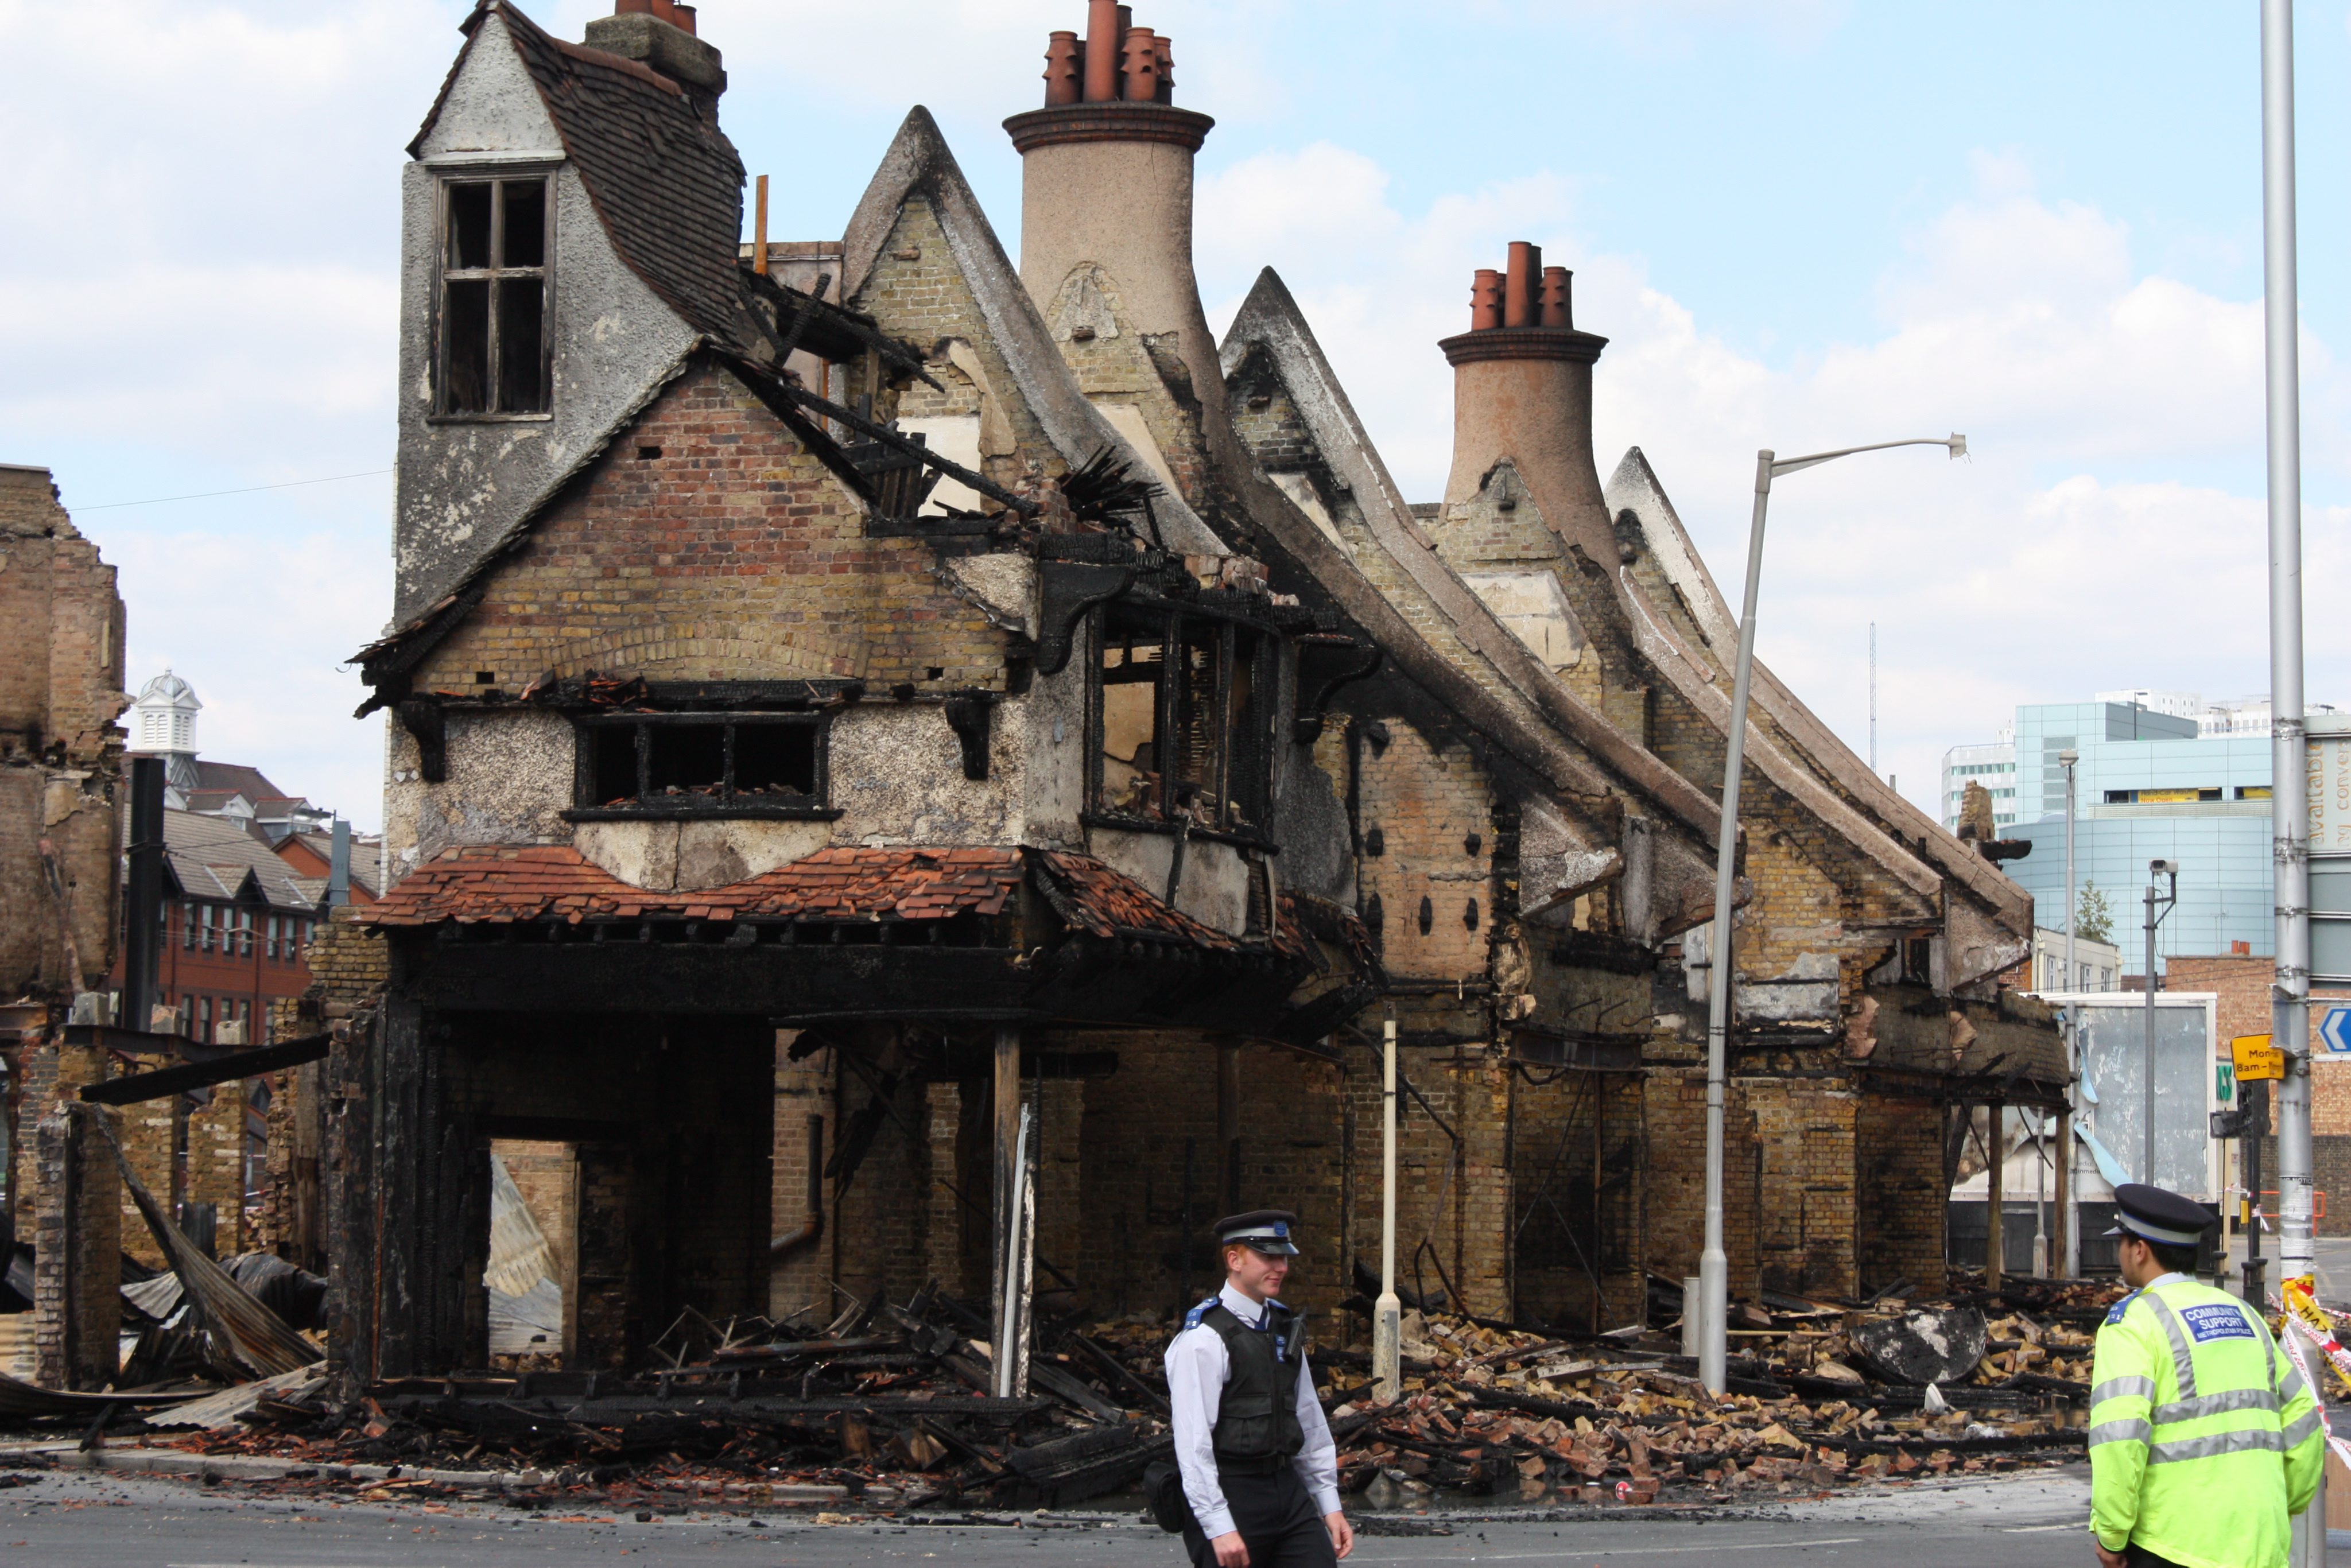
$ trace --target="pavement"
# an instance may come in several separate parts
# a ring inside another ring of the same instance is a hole
[[[351,1497],[259,1495],[238,1484],[99,1471],[21,1469],[0,1474],[0,1562],[131,1568],[413,1568],[463,1563],[468,1568],[519,1568],[622,1562],[778,1565],[922,1564],[1179,1568],[1182,1546],[1132,1513],[1075,1511],[954,1521],[868,1521],[776,1509],[777,1518],[689,1513],[640,1521],[629,1512],[526,1513],[493,1501],[402,1506],[347,1500]],[[2090,1568],[2085,1465],[2011,1478],[1919,1483],[1838,1493],[1823,1500],[1707,1511],[1609,1509],[1599,1516],[1546,1517],[1527,1510],[1481,1516],[1374,1517],[1350,1563],[1500,1563],[1620,1568],[1759,1568],[1783,1563],[1917,1568]]]
[[[2336,1304],[2351,1302],[2351,1238],[2319,1237],[2314,1240],[2314,1260],[2318,1281],[2318,1298],[2323,1303]],[[2279,1238],[2273,1230],[2262,1237],[2262,1254],[2269,1265],[2265,1275],[2269,1288],[2274,1292],[2280,1275],[2278,1261]],[[2242,1234],[2231,1239],[2229,1281],[2232,1292],[2240,1287],[2242,1279],[2240,1268],[2246,1255],[2246,1239]]]

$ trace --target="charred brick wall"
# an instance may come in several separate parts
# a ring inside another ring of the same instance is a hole
[[[187,1103],[184,1096],[176,1095],[129,1103],[117,1112],[118,1134],[126,1160],[137,1179],[167,1211],[178,1218],[178,1206],[189,1197],[186,1177]],[[169,1268],[168,1260],[125,1189],[120,1196],[120,1228],[124,1252],[151,1269]]]
[[[34,1325],[36,1380],[51,1388],[99,1389],[111,1385],[118,1368],[118,1332],[121,1311],[120,1291],[120,1185],[100,1107],[77,1103],[60,1107],[37,1124],[33,1153],[39,1171],[38,1203],[31,1239],[36,1249]]]
[[[116,871],[122,734],[113,722],[123,709],[122,609],[112,569],[75,528],[44,468],[0,465],[0,996],[45,993],[60,997],[100,984],[114,957],[119,904]],[[46,860],[53,857],[65,888],[63,904],[52,892]],[[69,974],[66,955],[70,945],[81,973]]]
[[[1491,783],[1465,744],[1434,746],[1411,725],[1391,720],[1384,725],[1388,743],[1365,742],[1359,789],[1361,830],[1365,846],[1360,868],[1364,902],[1379,899],[1383,957],[1392,976],[1446,980],[1485,977],[1492,938],[1494,829]]]
[[[815,1154],[819,1166],[835,1143],[832,1134],[832,1066],[828,1050],[795,1062],[789,1053],[799,1032],[789,1030],[778,1033],[774,1075],[774,1113],[771,1206],[775,1233],[779,1236],[798,1232],[807,1221],[810,1155]],[[806,1310],[811,1316],[829,1316],[830,1242],[835,1223],[830,1209],[830,1186],[822,1183],[820,1167],[819,1234],[770,1263],[769,1315],[781,1317]],[[822,1127],[812,1145],[809,1128],[811,1117]]]
[[[246,1216],[248,1084],[240,1079],[212,1086],[207,1103],[185,1112],[185,1201],[214,1206],[216,1257],[227,1258],[247,1250],[253,1238]]]
[[[1081,1103],[1076,1197],[1075,1265],[1060,1259],[1100,1311],[1168,1312],[1183,1299],[1186,1280],[1196,1301],[1215,1289],[1223,1277],[1208,1228],[1226,1212],[1280,1207],[1299,1213],[1303,1239],[1284,1298],[1318,1313],[1318,1338],[1334,1331],[1332,1313],[1345,1294],[1345,1227],[1342,1224],[1346,1110],[1340,1066],[1275,1047],[1245,1044],[1239,1050],[1238,1192],[1228,1192],[1217,1134],[1217,1043],[1207,1037],[1170,1033],[1085,1037],[1066,1041],[1071,1049],[1115,1049],[1117,1071],[1076,1082]]]
[[[1597,1332],[1641,1320],[1646,1301],[1643,1275],[1645,1176],[1642,1078],[1638,1074],[1561,1071],[1546,1078],[1541,1071],[1517,1086],[1512,1112],[1512,1210],[1508,1231],[1513,1241],[1517,1321]]]
[[[1945,1228],[1949,1196],[1942,1164],[1943,1110],[1930,1102],[1873,1094],[1863,1097],[1855,1114],[1858,1184],[1856,1267],[1860,1284],[1874,1291],[1907,1279],[1917,1287],[1920,1297],[1933,1297],[1946,1286]]]
[[[546,671],[574,677],[589,670],[660,679],[778,679],[830,675],[946,688],[1002,685],[1001,638],[977,611],[938,584],[930,546],[913,539],[866,538],[862,506],[756,396],[723,369],[693,369],[661,394],[575,491],[553,507],[508,561],[493,572],[483,601],[417,674],[420,689],[517,691]]]

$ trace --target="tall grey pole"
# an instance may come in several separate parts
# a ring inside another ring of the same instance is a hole
[[[1723,1236],[1724,1126],[1728,1032],[1734,973],[1731,931],[1740,798],[1768,500],[1773,477],[1855,454],[1917,444],[1944,444],[1954,458],[1967,454],[1966,437],[1956,433],[1944,439],[1909,438],[1778,460],[1771,448],[1758,451],[1753,509],[1720,801],[1714,917],[1709,943],[1706,1180],[1703,1241],[1699,1271],[1699,1378],[1705,1387],[1719,1396],[1727,1375],[1728,1266]]]
[[[1730,718],[1728,729],[1718,841],[1714,921],[1709,946],[1705,1211],[1699,1273],[1702,1319],[1698,1358],[1700,1381],[1710,1392],[1722,1393],[1727,1381],[1727,1254],[1725,1249],[1723,1198],[1727,1037],[1733,981],[1731,909],[1735,883],[1739,808],[1763,545],[1774,455],[1771,449],[1759,450]]]
[[[2151,1185],[2156,1185],[2155,1149],[2156,1110],[2156,977],[2157,893],[2151,871],[2145,895],[2145,997],[2143,1061],[2143,1136],[2139,1180]]]
[[[2306,1015],[2310,967],[2307,801],[2304,782],[2305,768],[2297,329],[2298,325],[2292,0],[2263,0],[2261,13],[2268,520],[2270,563],[2275,967],[2272,991],[2273,1043],[2285,1052],[2285,1073],[2279,1086],[2278,1158],[2282,1217],[2279,1249],[2283,1280],[2306,1278],[2314,1272],[2311,1098]]]
[[[2064,1040],[2068,1064],[2067,1109],[2061,1118],[2056,1150],[2063,1166],[2059,1198],[2062,1258],[2061,1278],[2079,1277],[2079,1230],[2073,1181],[2075,1149],[2073,1127],[2077,1107],[2079,1067],[2075,1023],[2079,1005],[2069,1005],[2064,1010]],[[2079,753],[2070,748],[2060,752],[2059,760],[2065,775],[2065,983],[2060,989],[2069,993],[2080,989],[2075,945],[2077,902],[2075,873],[2076,771]]]

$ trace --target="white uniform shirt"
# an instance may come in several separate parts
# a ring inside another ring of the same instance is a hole
[[[1178,1333],[1163,1358],[1170,1396],[1174,1445],[1186,1498],[1205,1535],[1212,1540],[1235,1529],[1220,1484],[1211,1440],[1230,1365],[1224,1340],[1213,1328],[1202,1323]],[[1340,1511],[1335,1448],[1301,1347],[1297,1388],[1297,1416],[1305,1441],[1291,1462],[1321,1515]],[[1227,1283],[1219,1292],[1219,1302],[1245,1325],[1254,1328],[1262,1322],[1265,1307]]]

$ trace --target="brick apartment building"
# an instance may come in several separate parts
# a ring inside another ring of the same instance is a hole
[[[2351,992],[2314,987],[2310,993],[2308,1049],[2311,1066],[2313,1169],[2321,1209],[2316,1228],[2321,1235],[2351,1235],[2351,1060],[2325,1049],[2317,1033],[2331,1008],[2351,1005]],[[2272,1033],[2270,990],[2275,975],[2272,957],[2242,953],[2210,956],[2171,956],[2164,961],[2163,990],[2214,993],[2217,998],[2215,1022],[2217,1056],[2227,1061],[2233,1037]],[[2273,1085],[2270,1095],[2271,1134],[2262,1140],[2262,1169],[2269,1175],[2264,1186],[2274,1190],[2278,1155],[2275,1136],[2276,1094]],[[2278,1201],[2273,1190],[2263,1200],[2274,1217]]]

